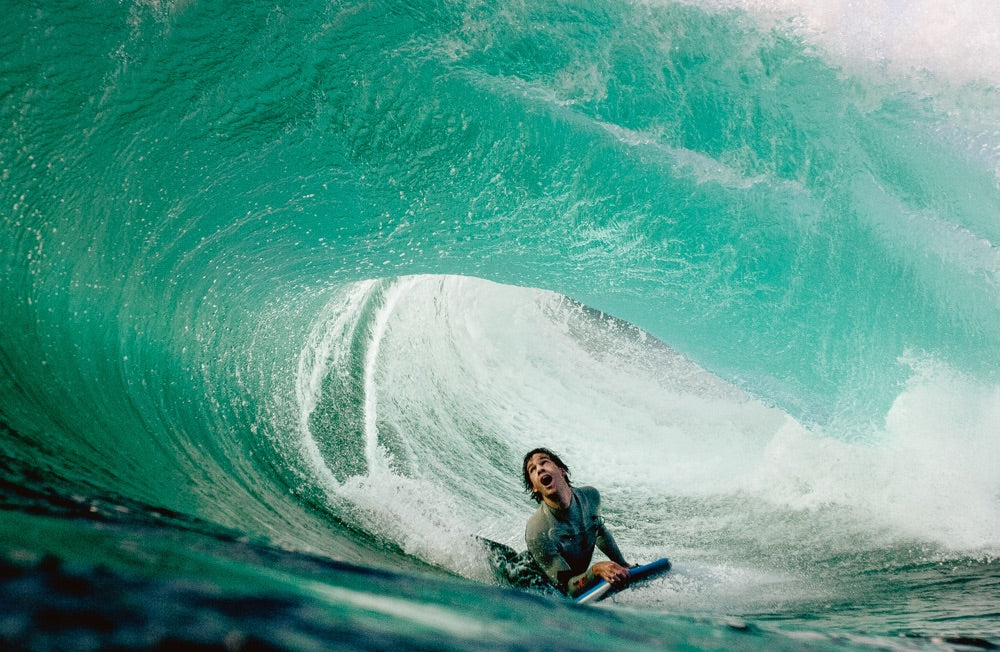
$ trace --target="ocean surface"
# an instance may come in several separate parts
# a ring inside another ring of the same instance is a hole
[[[181,645],[230,650],[433,649],[714,650],[979,649],[1000,647],[1000,5],[993,0],[823,0],[306,0],[294,3],[188,0],[4,0],[0,52],[0,639],[3,649],[142,649]],[[605,519],[630,562],[671,557],[672,572],[591,607],[508,585],[489,564],[480,537],[523,550],[523,526],[534,506],[520,482],[520,457],[539,444],[559,451],[577,483],[601,489]]]

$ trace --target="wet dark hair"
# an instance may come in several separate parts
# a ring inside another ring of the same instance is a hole
[[[535,454],[543,454],[547,456],[554,462],[557,467],[561,469],[566,473],[567,483],[569,483],[569,470],[566,464],[560,458],[557,454],[548,449],[543,447],[539,447],[530,451],[524,456],[522,466],[523,477],[526,490],[536,502],[541,503],[542,497],[540,493],[533,491],[532,484],[528,471],[528,462]]]

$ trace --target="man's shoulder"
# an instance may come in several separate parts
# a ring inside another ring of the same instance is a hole
[[[528,519],[526,528],[530,529],[538,529],[544,526],[548,520],[548,511],[543,504],[540,504],[536,510],[531,515]]]
[[[574,488],[575,494],[580,507],[584,513],[597,514],[600,510],[601,500],[599,492],[596,488],[589,486],[582,486],[584,487]]]

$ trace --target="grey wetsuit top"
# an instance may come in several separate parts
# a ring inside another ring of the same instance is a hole
[[[573,487],[571,504],[566,510],[557,510],[542,502],[527,522],[525,536],[528,551],[552,582],[564,593],[574,597],[588,588],[597,579],[589,568],[595,545],[611,560],[623,566],[627,565],[611,534],[606,528],[600,514],[600,494],[594,487]]]

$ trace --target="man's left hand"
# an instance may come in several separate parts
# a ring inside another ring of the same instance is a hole
[[[618,589],[622,588],[628,584],[629,576],[629,569],[611,561],[597,562],[592,568],[594,575],[608,582],[614,588]]]

